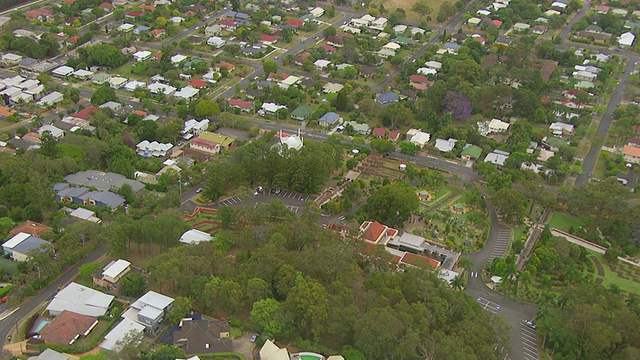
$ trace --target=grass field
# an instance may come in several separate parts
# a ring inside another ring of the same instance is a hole
[[[397,8],[402,8],[406,10],[407,20],[416,22],[420,21],[420,16],[416,13],[410,10],[411,6],[419,0],[377,0],[372,3],[372,7],[378,8],[381,3],[389,13],[393,12]],[[434,20],[438,13],[440,8],[444,2],[444,0],[426,0],[432,10],[431,18]]]
[[[550,221],[549,226],[553,228],[556,228],[563,231],[568,231],[572,226],[575,227],[581,226],[584,224],[580,220],[574,217],[565,214],[559,213],[554,213]]]
[[[6,270],[10,275],[15,275],[18,271],[17,266],[17,262],[12,261],[8,259],[2,258],[0,258],[0,268],[2,268]]]
[[[604,276],[599,276],[598,266],[596,265],[596,271],[594,274],[594,278],[604,286],[607,287],[615,283],[625,295],[632,294],[640,295],[640,268],[623,262],[618,261],[616,264],[611,264],[607,263],[602,254],[597,253],[592,251],[588,251],[591,259],[595,264],[600,264],[604,270]],[[599,281],[598,279],[603,279]]]

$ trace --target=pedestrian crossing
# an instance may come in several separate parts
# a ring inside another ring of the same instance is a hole
[[[496,258],[505,256],[507,249],[509,245],[510,237],[510,230],[505,228],[500,228],[498,230],[494,246],[486,262],[492,262]]]

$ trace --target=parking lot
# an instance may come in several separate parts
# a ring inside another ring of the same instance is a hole
[[[294,192],[295,191],[276,189],[265,189],[260,192],[256,190],[251,194],[245,194],[222,199],[215,204],[216,207],[225,206],[229,206],[233,207],[238,206],[251,206],[256,207],[260,204],[267,204],[276,199],[281,200],[289,210],[295,213],[299,213],[302,209],[307,201],[311,201],[315,200],[315,196]]]
[[[509,229],[505,228],[499,228],[498,231],[495,245],[486,262],[492,262],[496,258],[500,257],[504,257],[509,244],[511,234]]]
[[[499,304],[493,302],[478,296],[477,301],[483,308],[483,309],[487,310],[496,314],[500,311],[501,307]]]
[[[521,325],[521,332],[523,344],[523,349],[525,357],[524,360],[535,360],[539,359],[538,347],[537,336],[536,331],[532,328],[523,323]]]

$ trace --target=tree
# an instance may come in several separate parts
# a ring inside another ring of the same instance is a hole
[[[43,155],[50,158],[55,158],[58,153],[57,144],[58,142],[49,131],[45,131],[41,137],[41,143],[40,150]]]
[[[191,299],[179,296],[175,299],[173,303],[172,307],[167,314],[167,318],[169,321],[169,326],[177,325],[178,323],[190,313],[192,306]]]
[[[157,28],[161,28],[163,29],[167,27],[168,23],[168,21],[166,17],[164,17],[160,16],[156,18],[156,26]]]
[[[361,209],[371,218],[390,226],[396,226],[401,227],[404,222],[408,219],[412,212],[417,210],[419,205],[419,200],[414,189],[403,184],[390,184],[383,186],[371,195]]]
[[[212,117],[217,115],[221,112],[219,106],[215,101],[204,99],[199,101],[195,108],[195,117],[202,119]]]
[[[395,145],[390,141],[385,139],[377,138],[372,140],[371,140],[370,144],[372,148],[382,154],[387,154],[393,152],[395,149]]]
[[[330,309],[326,291],[323,285],[317,282],[303,280],[291,289],[284,304],[284,309],[293,320],[299,332],[307,336],[311,336],[317,341],[326,330],[326,321],[328,317]]]
[[[272,61],[265,60],[264,62],[263,60],[263,67],[264,73],[268,75],[270,73],[277,73],[278,71],[278,66],[276,62]]]
[[[284,329],[286,325],[283,316],[282,305],[277,300],[270,298],[265,299],[254,302],[252,308],[250,315],[250,322],[256,326],[260,332],[266,334],[269,338],[278,337]]]
[[[326,38],[332,36],[336,36],[337,32],[336,28],[332,26],[329,26],[323,30],[323,36]]]
[[[461,290],[464,289],[465,283],[466,283],[464,279],[465,278],[459,277],[461,276],[457,276],[452,280],[451,285],[452,287],[457,290]]]
[[[236,212],[234,208],[227,206],[223,206],[218,209],[218,218],[221,222],[222,227],[228,229],[232,223],[236,221]]]
[[[350,105],[350,104],[347,91],[343,89],[338,92],[338,93],[335,99],[335,105],[337,110],[340,111],[346,111],[348,106]]]
[[[431,14],[432,10],[428,3],[423,0],[419,0],[421,1],[416,2],[411,6],[411,10],[416,13],[420,16],[420,20],[422,21],[422,18]]]
[[[517,221],[523,218],[525,213],[525,197],[516,189],[510,187],[508,188],[502,188],[498,190],[492,200],[497,212],[502,215],[505,220],[510,222]]]
[[[132,273],[127,275],[123,278],[121,283],[120,292],[122,295],[136,298],[143,295],[146,290],[146,281],[144,277],[140,274],[136,273]]]
[[[83,264],[83,265],[79,267],[78,272],[80,277],[86,279],[91,279],[93,275],[97,270],[101,268],[101,264],[96,262],[91,262],[89,263]]]
[[[110,87],[105,85],[97,89],[91,97],[90,101],[94,106],[98,106],[103,104],[109,101],[118,101],[118,97],[117,97],[114,89]]]
[[[79,55],[79,58],[89,66],[97,65],[100,66],[104,66],[112,68],[116,68],[125,64],[128,60],[127,56],[123,54],[119,48],[114,45],[105,43],[77,48]]]

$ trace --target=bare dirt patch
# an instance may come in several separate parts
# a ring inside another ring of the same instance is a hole
[[[381,4],[383,4],[385,8],[389,13],[393,12],[397,8],[401,8],[405,10],[407,15],[407,20],[414,22],[420,21],[420,16],[416,13],[412,12],[410,9],[413,4],[420,0],[379,0],[373,2],[372,6],[376,8]],[[441,6],[444,2],[444,0],[426,0],[426,1],[432,9],[431,19],[435,19]]]

